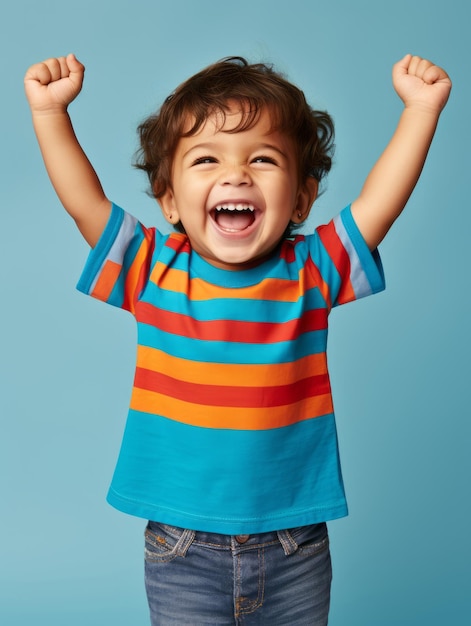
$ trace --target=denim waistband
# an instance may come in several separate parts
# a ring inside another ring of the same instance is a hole
[[[184,555],[192,543],[204,545],[222,549],[265,547],[269,545],[281,543],[284,552],[287,556],[294,553],[307,537],[312,534],[314,528],[319,531],[327,525],[323,523],[283,530],[254,534],[229,535],[190,530],[156,522],[149,521],[148,528],[154,532],[162,531],[175,539],[178,545],[178,551]]]

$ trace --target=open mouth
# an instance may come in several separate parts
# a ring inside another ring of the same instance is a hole
[[[255,222],[256,216],[256,211],[254,206],[250,204],[236,203],[225,203],[216,206],[211,212],[212,218],[221,230],[227,233],[239,233],[244,231],[250,227]]]

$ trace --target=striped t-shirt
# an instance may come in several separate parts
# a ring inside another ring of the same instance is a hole
[[[175,526],[229,534],[254,533],[290,528],[345,516],[347,511],[340,466],[335,421],[326,357],[327,319],[332,307],[384,290],[382,267],[377,252],[370,252],[352,217],[349,207],[313,234],[285,240],[270,258],[249,269],[230,271],[214,267],[192,250],[185,234],[164,235],[139,223],[136,219],[115,205],[100,241],[91,252],[77,289],[132,313],[137,321],[138,341],[134,384],[120,453],[107,500],[121,511]]]

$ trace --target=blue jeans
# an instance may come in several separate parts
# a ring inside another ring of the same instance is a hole
[[[181,529],[149,521],[145,534],[145,578],[152,626],[327,626],[332,573],[327,528],[325,523],[288,530],[252,535],[229,536]]]

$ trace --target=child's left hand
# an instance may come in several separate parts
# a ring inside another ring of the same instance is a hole
[[[451,80],[445,71],[428,60],[408,54],[393,66],[393,86],[406,107],[420,107],[431,112],[440,113],[446,104],[451,88]]]

